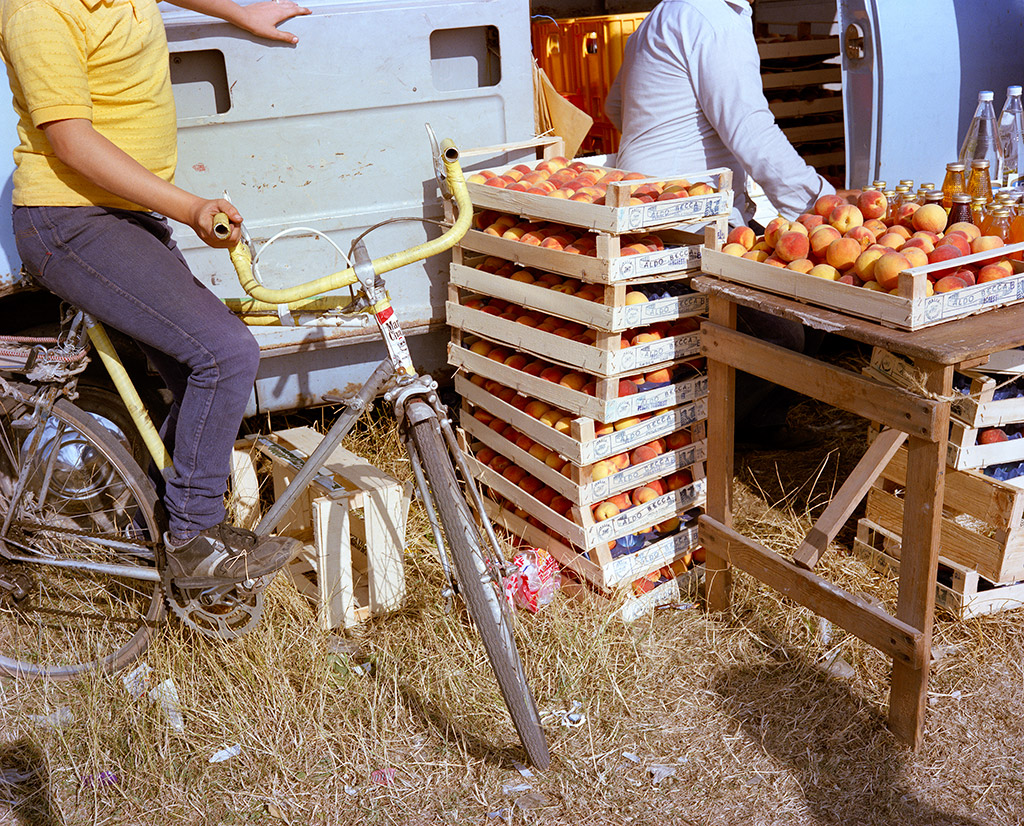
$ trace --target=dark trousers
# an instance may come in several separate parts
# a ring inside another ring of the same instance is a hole
[[[14,207],[13,218],[16,244],[24,266],[38,282],[56,295],[137,341],[175,398],[163,429],[175,465],[163,495],[172,534],[188,536],[224,520],[224,500],[232,448],[254,383],[259,360],[259,348],[248,328],[191,274],[165,219],[152,213],[90,207]]]
[[[786,425],[788,413],[795,396],[791,391],[741,371],[736,372],[735,409],[736,433],[745,434],[758,429],[774,429]],[[765,342],[798,352],[813,353],[821,343],[821,332],[808,329],[798,322],[776,317],[756,309],[740,306],[737,311],[737,330]]]

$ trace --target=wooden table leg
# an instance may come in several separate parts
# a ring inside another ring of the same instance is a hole
[[[735,369],[725,363],[708,358],[709,391],[708,414],[707,513],[724,526],[731,527],[734,450],[735,384]],[[731,572],[728,560],[708,552],[705,564],[705,595],[709,611],[727,611],[730,604]],[[732,329],[736,327],[736,305],[718,296],[709,296],[709,318],[713,323]]]
[[[916,750],[922,744],[926,706],[934,607],[948,435],[949,402],[946,402],[944,416],[937,422],[934,442],[912,437],[908,443],[908,460],[898,597],[896,618],[923,632],[925,647],[923,665],[919,670],[898,661],[894,661],[890,693],[889,724],[894,734]],[[953,368],[917,360],[916,365],[927,373],[926,388],[938,396],[949,397],[952,392]]]

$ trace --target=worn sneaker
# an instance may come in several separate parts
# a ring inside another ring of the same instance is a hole
[[[288,563],[301,543],[297,539],[285,537],[258,537],[252,532],[223,523],[202,531],[182,546],[173,546],[168,535],[164,536],[168,570],[175,584],[183,588],[201,588],[258,578],[276,571]]]

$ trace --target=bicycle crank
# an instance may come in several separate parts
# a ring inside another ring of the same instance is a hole
[[[227,584],[205,589],[181,589],[173,585],[166,591],[168,604],[175,615],[189,628],[209,638],[227,641],[233,640],[248,632],[258,624],[262,616],[265,589],[275,574],[270,574],[244,583]]]
[[[15,607],[22,608],[27,607],[27,599],[34,587],[33,580],[25,573],[5,567],[0,567],[0,607]]]

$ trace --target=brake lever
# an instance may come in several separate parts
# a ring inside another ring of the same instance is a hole
[[[441,190],[442,196],[446,199],[450,200],[453,196],[447,181],[447,176],[445,170],[439,145],[434,132],[429,123],[425,123],[425,126],[431,146],[435,177]]]

